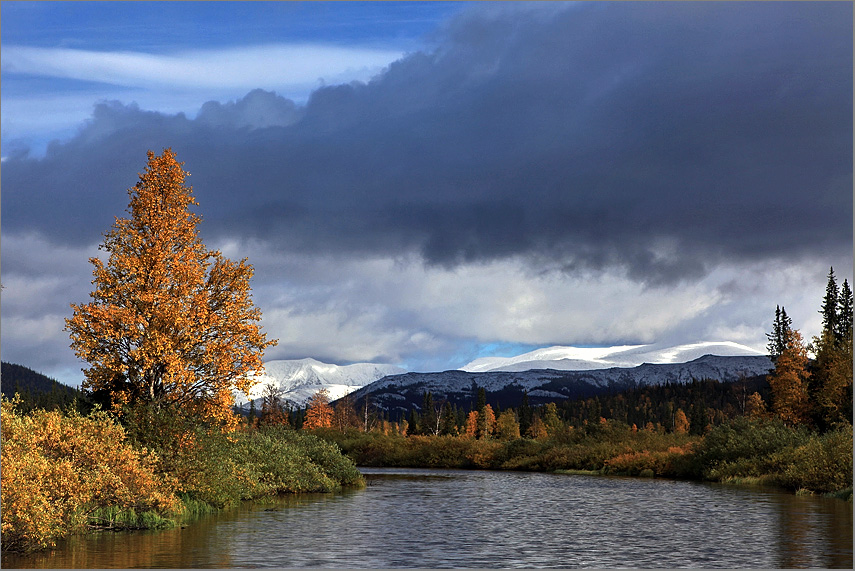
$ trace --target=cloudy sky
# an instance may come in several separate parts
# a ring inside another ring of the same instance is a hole
[[[121,217],[148,151],[172,147],[191,176],[206,245],[255,265],[254,299],[264,312],[263,329],[281,342],[266,359],[312,357],[332,363],[383,362],[421,371],[457,368],[477,357],[515,354],[548,345],[594,346],[734,341],[762,350],[778,303],[808,338],[820,331],[819,307],[830,265],[840,279],[852,279],[853,4],[847,2],[741,3],[453,3],[3,2],[2,7],[2,357],[77,385],[83,376],[63,328],[71,303],[85,302],[92,287],[90,258],[117,215]]]

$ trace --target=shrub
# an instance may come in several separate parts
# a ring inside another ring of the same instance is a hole
[[[853,435],[851,426],[811,438],[807,443],[797,448],[790,454],[789,461],[779,480],[782,485],[794,490],[805,489],[815,492],[837,492],[852,487],[853,457]]]
[[[785,426],[779,419],[761,420],[741,417],[729,423],[715,427],[704,438],[695,456],[694,468],[696,475],[712,480],[749,476],[754,477],[780,473],[786,466],[787,450],[793,450],[809,441],[809,431],[800,427],[793,428]]]
[[[36,410],[24,417],[15,411],[17,400],[2,400],[2,540],[4,549],[31,549],[52,546],[59,537],[86,529],[97,510],[113,506],[123,509],[150,512],[160,517],[171,517],[181,508],[174,494],[175,480],[156,473],[157,457],[144,450],[136,450],[127,442],[123,429],[101,411],[84,418],[75,412],[66,417],[57,411]]]

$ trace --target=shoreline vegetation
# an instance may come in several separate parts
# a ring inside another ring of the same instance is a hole
[[[852,502],[852,427],[844,425],[823,434],[800,427],[792,428],[775,418],[757,419],[740,417],[713,428],[703,436],[634,429],[618,421],[604,420],[577,428],[565,426],[546,438],[520,438],[511,440],[477,439],[470,436],[406,436],[376,432],[366,433],[355,430],[315,429],[314,434],[337,444],[358,466],[386,467],[482,469],[535,471],[574,475],[604,475],[665,478],[734,484],[775,486],[799,494],[819,494]]]
[[[97,409],[85,416],[73,408],[64,411],[37,409],[24,414],[15,409],[22,401],[17,397],[2,400],[2,551],[27,551],[53,547],[60,538],[91,531],[170,528],[188,523],[198,517],[248,501],[284,494],[307,492],[333,492],[343,488],[365,486],[365,480],[350,460],[342,455],[337,446],[307,432],[274,426],[224,431],[209,428],[180,415],[127,408],[120,424],[113,416]]]

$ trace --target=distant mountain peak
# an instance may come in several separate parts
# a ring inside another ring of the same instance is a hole
[[[645,363],[654,364],[684,363],[708,354],[719,356],[762,356],[764,353],[731,341],[712,341],[670,346],[660,344],[638,345],[626,345],[607,347],[593,347],[554,346],[535,350],[513,357],[489,357],[477,359],[460,368],[462,371],[471,372],[506,371],[522,371],[540,369],[569,370],[592,370],[619,367],[631,368]]]
[[[329,392],[331,400],[340,398],[387,375],[401,374],[407,371],[396,366],[387,364],[359,363],[348,365],[338,365],[325,363],[312,358],[289,360],[273,360],[264,363],[264,371],[256,376],[258,382],[251,391],[249,397],[253,400],[261,398],[267,386],[271,384],[279,390],[282,397],[301,407],[307,400],[321,389],[325,389]]]

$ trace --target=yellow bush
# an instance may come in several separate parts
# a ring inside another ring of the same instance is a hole
[[[174,493],[175,483],[154,472],[156,457],[144,451],[136,451],[126,442],[123,429],[102,412],[86,417],[75,414],[64,416],[56,411],[37,410],[27,415],[18,415],[15,410],[16,401],[3,399],[2,404],[2,525],[3,548],[29,549],[52,546],[57,538],[84,529],[92,512],[103,507],[116,506],[169,514],[179,510],[179,502]]]

